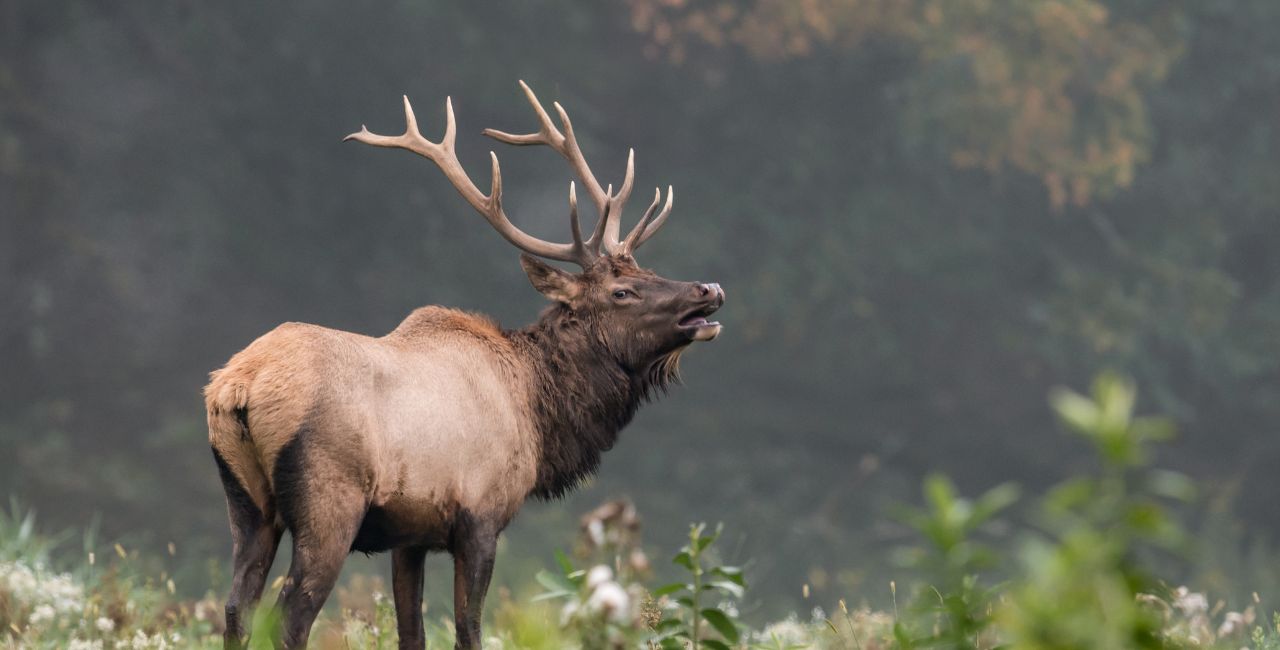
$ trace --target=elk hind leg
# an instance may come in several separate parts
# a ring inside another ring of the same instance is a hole
[[[224,648],[241,648],[246,638],[245,624],[261,596],[269,570],[273,563],[282,532],[275,523],[269,502],[262,508],[252,498],[218,451],[214,448],[213,452],[227,499],[229,519],[233,542],[233,578],[225,609]]]
[[[277,470],[278,493],[282,501],[281,511],[293,537],[291,565],[279,598],[279,606],[283,616],[283,645],[287,648],[306,648],[312,625],[337,580],[367,509],[365,497],[357,486],[340,482],[325,485],[322,481],[306,481],[304,485],[291,485],[288,491],[284,490]],[[283,502],[287,493],[289,504],[287,511]]]

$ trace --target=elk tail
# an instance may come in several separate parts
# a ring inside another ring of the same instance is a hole
[[[204,390],[206,404],[209,440],[228,498],[245,506],[252,506],[263,516],[269,512],[270,495],[268,479],[259,459],[259,455],[248,426],[249,390],[253,375],[231,364],[211,374],[211,380]]]

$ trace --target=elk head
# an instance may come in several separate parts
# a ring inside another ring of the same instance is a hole
[[[621,216],[633,186],[634,150],[629,152],[624,179],[617,194],[597,181],[578,145],[570,119],[558,102],[553,104],[564,130],[557,128],[531,89],[522,80],[520,84],[539,119],[538,132],[517,135],[486,128],[484,135],[512,145],[546,145],[564,157],[587,192],[600,217],[585,239],[578,220],[576,182],[570,182],[569,194],[571,243],[553,243],[529,235],[510,222],[503,208],[501,171],[497,156],[491,151],[491,189],[486,195],[470,179],[457,158],[455,148],[456,128],[451,99],[446,99],[446,128],[440,143],[430,142],[420,134],[408,97],[404,97],[406,132],[398,136],[376,135],[365,128],[344,138],[376,146],[406,149],[434,161],[460,194],[506,239],[525,253],[520,260],[534,287],[555,303],[549,316],[566,325],[582,327],[621,364],[639,371],[668,358],[692,342],[711,340],[722,330],[719,323],[707,319],[724,303],[724,291],[716,284],[668,280],[638,266],[632,254],[664,225],[673,207],[673,189],[668,187],[664,203],[659,188],[644,215],[625,237],[621,237]],[[536,258],[575,263],[583,272],[569,273]]]

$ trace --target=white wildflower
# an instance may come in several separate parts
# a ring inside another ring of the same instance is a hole
[[[99,617],[95,623],[95,627],[100,631],[106,633],[112,632],[115,627],[115,623],[112,619],[105,617]]]
[[[84,605],[84,589],[68,574],[54,574],[49,572],[41,565],[30,566],[21,562],[0,562],[0,588],[11,600],[41,610],[37,620],[50,620],[58,614],[80,613]],[[47,609],[41,607],[46,606],[52,610],[52,616]]]
[[[603,522],[599,519],[592,519],[588,524],[586,530],[588,536],[593,545],[600,546],[604,544],[605,540],[605,532]]]
[[[613,577],[613,571],[606,565],[597,565],[590,570],[586,576],[586,584],[588,588],[593,589],[606,582],[610,581]]]
[[[579,608],[578,603],[576,599],[572,599],[565,604],[561,611],[561,627],[566,626],[577,615]]]
[[[1185,586],[1181,586],[1175,589],[1173,606],[1181,612],[1184,616],[1188,618],[1207,613],[1209,607],[1207,599],[1203,594],[1195,592],[1190,592]]]
[[[40,604],[34,608],[28,619],[30,625],[39,627],[45,623],[51,621],[56,617],[57,613],[54,607],[48,604]]]
[[[72,638],[66,647],[69,650],[103,650],[104,646],[103,641],[99,639],[95,640],[87,640],[76,638]]]
[[[771,624],[756,635],[759,642],[766,643],[780,642],[783,646],[806,646],[813,642],[809,628],[791,616],[784,620]]]
[[[1225,637],[1240,632],[1246,631],[1254,621],[1255,616],[1253,608],[1249,606],[1243,613],[1239,612],[1227,612],[1217,632],[1217,637]]]
[[[816,624],[824,622],[827,618],[826,614],[822,607],[814,607],[811,613],[811,621]]]
[[[611,620],[621,623],[627,622],[630,617],[630,598],[624,589],[615,582],[607,581],[597,586],[588,600],[587,605],[591,610],[602,613]]]

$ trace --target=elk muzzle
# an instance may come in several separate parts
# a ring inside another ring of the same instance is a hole
[[[694,306],[682,316],[677,325],[679,329],[687,333],[692,341],[709,341],[717,337],[722,328],[720,322],[708,320],[708,317],[718,310],[725,302],[725,293],[718,283],[692,283],[694,298]]]

